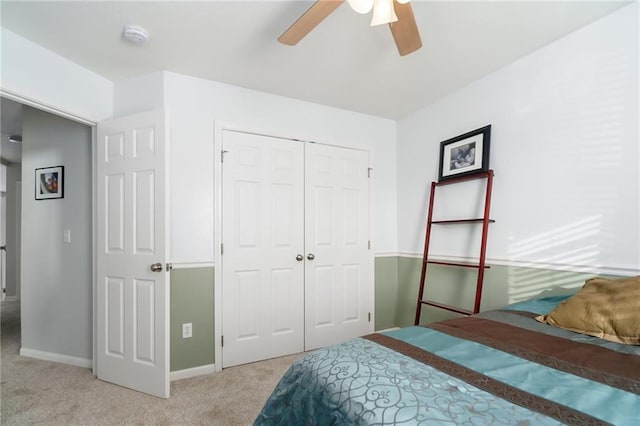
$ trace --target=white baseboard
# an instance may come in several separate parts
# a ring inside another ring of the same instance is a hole
[[[206,365],[180,370],[174,371],[170,373],[170,380],[173,381],[178,380],[204,375],[210,374],[215,372],[215,364]]]
[[[92,360],[67,355],[48,352],[31,349],[22,347],[20,350],[20,354],[21,356],[33,358],[42,360],[68,364],[84,368],[92,368]]]
[[[18,296],[6,296],[5,299],[6,302],[14,302],[18,300],[17,297]]]

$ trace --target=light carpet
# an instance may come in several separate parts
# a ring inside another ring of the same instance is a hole
[[[1,351],[0,424],[5,425],[42,424],[63,425],[137,424],[172,425],[206,424],[211,425],[244,425],[252,423],[279,379],[299,354],[226,369],[219,373],[171,382],[171,398],[164,400],[95,379],[90,370],[62,364],[38,360],[19,356],[20,336],[19,306],[17,302],[3,302],[1,317]]]

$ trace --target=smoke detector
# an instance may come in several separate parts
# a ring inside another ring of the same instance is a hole
[[[135,44],[141,45],[145,44],[148,40],[148,34],[147,30],[143,27],[138,25],[128,24],[123,27],[122,37],[127,40]]]

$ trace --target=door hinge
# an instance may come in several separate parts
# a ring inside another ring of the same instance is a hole
[[[222,150],[221,153],[221,162],[224,162],[224,155],[230,151],[224,150]]]
[[[371,314],[369,311],[368,316],[368,322],[371,322]]]
[[[221,345],[223,348],[224,344],[224,336],[221,336]]]
[[[371,176],[371,173],[373,169],[374,168],[369,167],[367,170],[368,178],[372,177]]]
[[[221,255],[225,254],[224,253],[224,246],[221,242],[221,250],[220,248],[221,252]]]
[[[371,250],[371,242],[372,241],[368,240],[368,250]]]

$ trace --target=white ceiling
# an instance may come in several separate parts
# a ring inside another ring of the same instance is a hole
[[[1,4],[2,26],[114,81],[158,70],[167,70],[304,100],[393,119],[401,118],[458,89],[599,18],[629,2],[616,0],[596,1],[412,1],[413,8],[424,45],[421,50],[405,57],[399,57],[387,26],[369,27],[370,15],[358,15],[345,3],[294,48],[280,44],[275,39],[311,5],[310,1],[102,2],[32,2],[3,0]],[[151,35],[149,44],[140,48],[120,38],[123,24],[133,23],[145,26]]]

